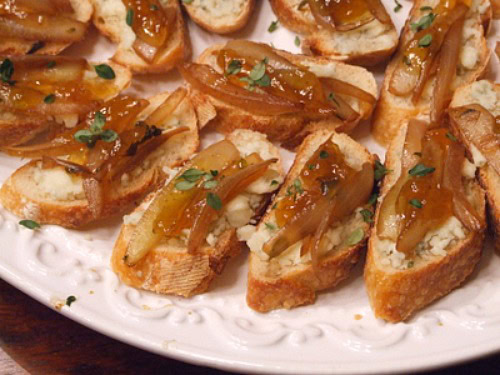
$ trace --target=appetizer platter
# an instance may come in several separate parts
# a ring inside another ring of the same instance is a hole
[[[494,52],[500,27],[488,0],[427,1],[351,0],[348,8],[319,0],[175,0],[44,0],[34,4],[24,0],[0,1],[0,29],[9,37],[0,43],[0,239],[0,277],[58,312],[111,337],[167,357],[233,371],[263,373],[382,373],[429,369],[500,351],[500,199],[499,96],[500,62]]]

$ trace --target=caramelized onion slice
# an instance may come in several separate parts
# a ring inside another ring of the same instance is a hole
[[[330,1],[320,0],[309,0],[308,2],[312,13],[316,21],[323,27],[330,30],[347,31],[354,30],[367,23],[372,21],[375,17],[371,12],[366,12],[355,20],[343,21],[340,19],[343,17],[349,17],[352,13],[352,7],[350,11],[344,8],[351,6],[356,8],[360,6],[359,3],[362,3],[361,7],[369,4],[363,4],[364,0],[352,1],[341,4],[341,2],[333,7],[340,7],[345,9],[332,9],[331,6]]]
[[[0,16],[0,34],[7,37],[20,37],[27,40],[58,42],[75,42],[83,39],[86,29],[86,24],[67,17],[57,16],[43,16],[41,23],[40,16],[33,14],[27,14],[22,19],[12,15],[6,15]]]
[[[455,77],[457,64],[459,57],[459,53],[461,45],[462,32],[465,16],[465,14],[455,22],[450,28],[443,42],[439,55],[439,66],[437,72],[432,101],[430,115],[431,124],[438,125],[442,118],[445,109],[451,99],[451,83]]]
[[[138,55],[143,59],[149,63],[153,62],[159,50],[159,47],[156,47],[149,44],[142,40],[143,39],[136,38],[133,44],[133,48]]]
[[[251,165],[239,171],[234,174],[219,181],[218,185],[213,190],[213,194],[219,197],[223,205],[231,201],[237,195],[245,190],[245,188],[255,181],[265,173],[270,165],[276,162],[278,159],[270,159],[256,164]],[[187,247],[190,254],[194,253],[197,248],[204,242],[210,229],[210,225],[213,221],[215,216],[217,216],[217,211],[208,205],[205,199],[199,212],[195,219],[191,229]]]
[[[396,207],[399,195],[401,190],[408,178],[408,171],[418,163],[420,157],[418,156],[422,149],[422,142],[426,129],[426,122],[415,120],[411,120],[408,125],[403,148],[401,163],[401,175],[385,196],[380,206],[379,217],[377,223],[377,233],[379,237],[389,239],[396,241],[398,233],[398,221],[394,220],[396,213]]]
[[[162,188],[156,195],[152,202],[146,210],[133,232],[125,254],[124,261],[129,266],[133,266],[143,258],[161,239],[164,235],[163,231],[159,229],[158,225],[160,221],[163,228],[168,228],[183,212],[194,196],[196,195],[197,189],[192,189],[184,191],[179,191],[175,189],[176,180],[175,177],[170,183]],[[228,140],[224,140],[208,147],[193,158],[189,167],[207,171],[212,169],[219,170],[240,159],[240,154],[234,145]]]
[[[371,105],[372,106],[376,103],[376,98],[371,94],[347,82],[343,81],[333,78],[323,78],[323,77],[319,79],[327,84],[334,92],[338,94],[345,95],[358,99]]]
[[[500,135],[496,129],[496,121],[495,117],[479,104],[471,104],[465,106],[453,108],[449,110],[451,121],[455,128],[459,131],[461,135],[475,146],[487,160],[489,165],[500,175]]]
[[[218,73],[213,69],[206,65],[191,63],[187,63],[179,67],[180,72],[185,80],[196,89],[213,97],[258,115],[278,115],[297,112],[303,109],[303,105],[274,95],[257,93],[235,85],[230,84],[226,77]]]
[[[343,183],[343,187],[339,188],[334,196],[330,198],[328,208],[326,212],[318,213],[322,218],[321,222],[314,234],[312,240],[307,242],[311,255],[313,268],[318,272],[320,248],[323,236],[334,222],[340,220],[353,212],[356,208],[361,206],[367,202],[372,191],[374,180],[374,173],[373,166],[369,163],[365,163],[360,171],[350,176],[350,178]]]
[[[185,88],[180,87],[167,97],[165,101],[153,112],[145,120],[148,124],[153,125],[160,126],[164,124],[186,96],[187,92]]]
[[[17,82],[28,82],[41,81],[42,84],[48,82],[53,83],[73,81],[81,81],[88,64],[86,60],[82,58],[74,58],[58,56],[44,56],[30,55],[32,56],[14,57],[10,58],[14,66],[14,73],[11,79]]]
[[[371,12],[375,17],[379,21],[384,24],[388,24],[391,23],[391,19],[386,9],[380,0],[365,0]]]
[[[276,53],[273,48],[266,44],[245,40],[232,40],[226,43],[225,49],[233,50],[238,56],[245,56],[259,62],[267,58],[269,65],[276,69],[294,70],[300,68],[285,58]]]

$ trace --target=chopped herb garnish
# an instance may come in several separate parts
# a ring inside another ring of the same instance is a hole
[[[364,237],[364,233],[363,229],[359,228],[358,228],[352,232],[348,237],[345,243],[347,244],[345,245],[351,246],[356,244],[360,242]]]
[[[192,0],[183,0],[181,1],[185,4],[190,4],[194,1]]]
[[[153,4],[150,5],[150,10],[155,11],[157,11],[159,9],[157,5]]]
[[[191,168],[187,170],[179,177],[179,179],[183,179],[190,182],[195,182],[199,180],[200,178],[206,174],[206,172],[193,168]]]
[[[182,191],[190,190],[192,188],[196,185],[196,182],[192,182],[183,180],[176,183],[175,186],[176,189]]]
[[[110,129],[103,130],[106,121],[106,117],[102,113],[98,111],[95,115],[93,123],[90,125],[89,129],[83,129],[78,131],[74,134],[74,138],[79,142],[86,143],[87,147],[90,148],[94,147],[97,141],[100,140],[107,142],[113,142],[118,138],[118,134],[114,131]]]
[[[56,98],[54,94],[51,94],[47,95],[44,99],[44,103],[49,104],[54,103],[54,102]]]
[[[241,81],[249,83],[247,89],[252,90],[257,86],[265,87],[270,86],[270,82],[271,82],[270,78],[266,73],[266,64],[269,62],[267,57],[253,67],[248,76],[249,77],[244,77],[240,78],[240,82]]]
[[[269,223],[265,223],[266,228],[270,230],[275,230],[276,228],[273,224]]]
[[[40,224],[35,221],[26,219],[24,220],[19,221],[19,225],[21,225],[29,229],[33,230],[37,229],[41,227]]]
[[[54,61],[49,61],[47,64],[47,68],[52,69],[50,68],[54,68],[56,66],[56,62]]]
[[[314,170],[316,166],[314,165],[316,164],[309,164],[308,167],[309,170]]]
[[[325,159],[329,157],[329,153],[327,151],[323,150],[322,150],[319,155],[320,159]]]
[[[372,211],[367,209],[364,209],[360,211],[360,213],[363,218],[364,222],[369,223],[373,222],[373,217],[374,215]]]
[[[375,166],[374,177],[376,181],[380,181],[383,177],[391,171],[392,170],[387,169],[380,161],[376,160],[375,162]]]
[[[272,180],[270,184],[271,186],[276,185],[277,185],[280,183],[276,180]]]
[[[219,172],[216,170],[210,170],[210,174],[214,177],[215,177],[217,176]]]
[[[207,204],[215,210],[219,211],[222,207],[222,202],[219,196],[211,192],[208,192],[206,198]]]
[[[218,184],[218,181],[214,180],[209,180],[211,181],[206,181],[203,185],[204,188],[207,189],[211,189],[215,188]]]
[[[409,202],[411,205],[417,208],[422,208],[423,206],[422,202],[420,200],[416,199],[411,199]]]
[[[411,28],[414,32],[424,30],[428,28],[432,23],[436,17],[436,15],[432,13],[430,13],[423,16],[415,23],[411,23],[410,26]]]
[[[407,263],[407,269],[413,268],[414,266],[414,262],[415,261],[411,260]]]
[[[287,189],[286,197],[287,196],[293,196],[294,202],[296,199],[297,194],[301,194],[304,192],[301,181],[297,178],[293,181],[293,183]]]
[[[432,11],[433,9],[432,7],[428,6],[424,6],[419,9],[422,11]]]
[[[338,101],[336,100],[335,95],[333,92],[330,92],[328,96],[328,99],[332,101],[338,106],[340,105]]]
[[[132,26],[133,22],[134,15],[134,11],[132,9],[128,9],[127,13],[126,14],[126,22],[128,26]]]
[[[9,58],[5,58],[0,66],[0,79],[5,83],[12,85],[16,82],[10,80],[14,72],[14,66],[12,62]]]
[[[302,0],[299,4],[297,9],[300,11],[302,11],[307,4],[309,2],[306,0]]]
[[[370,205],[375,205],[377,201],[378,197],[378,193],[373,193],[370,197],[370,198],[367,203]]]
[[[304,192],[301,181],[297,178],[296,178],[293,183],[293,185],[296,191],[300,194]]]
[[[430,45],[432,41],[432,36],[431,34],[427,34],[420,38],[420,39],[418,43],[420,47],[426,47],[430,46]]]
[[[76,297],[74,296],[68,296],[65,303],[68,307],[70,307],[72,303],[76,301]]]
[[[423,164],[420,163],[416,165],[416,166],[409,170],[409,174],[413,176],[419,176],[421,177],[431,173],[435,171],[435,168],[433,167],[428,167]]]
[[[454,142],[458,141],[457,140],[457,139],[451,132],[447,132],[446,135],[447,138]]]
[[[99,77],[105,79],[110,80],[115,78],[115,73],[111,67],[109,65],[105,64],[102,64],[94,66],[96,72]]]
[[[226,71],[226,75],[231,75],[238,74],[241,70],[242,65],[241,61],[232,59],[229,63]]]
[[[398,0],[395,0],[396,7],[395,5],[394,10],[396,12],[398,12],[402,9],[402,5],[400,4]]]
[[[301,44],[301,42],[299,37],[297,36],[296,35],[294,42],[294,43],[298,48]]]
[[[277,208],[277,203],[274,203],[272,207],[270,208],[275,209]]]
[[[268,32],[272,33],[273,32],[278,28],[278,21],[276,20],[277,21],[272,21],[269,27],[268,28]]]

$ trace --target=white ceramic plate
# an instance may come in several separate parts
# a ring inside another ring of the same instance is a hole
[[[98,225],[83,231],[68,230],[53,226],[46,226],[35,232],[18,226],[19,219],[0,209],[0,277],[45,304],[59,310],[62,314],[100,332],[138,347],[166,356],[194,363],[240,372],[293,373],[381,373],[417,370],[450,364],[487,354],[500,349],[500,257],[488,246],[476,272],[464,286],[418,313],[407,323],[389,324],[374,318],[369,306],[362,279],[362,265],[358,266],[351,277],[333,290],[320,294],[316,304],[288,311],[277,311],[264,315],[253,312],[245,304],[245,293],[247,268],[244,253],[230,263],[224,273],[213,285],[210,293],[187,300],[137,291],[120,283],[108,265],[114,239],[118,232],[120,220]],[[300,49],[294,45],[295,35],[281,27],[271,35],[266,29],[275,18],[267,1],[261,1],[248,27],[235,37],[271,42],[277,47],[296,52]],[[146,96],[179,86],[179,75],[173,72],[164,76],[137,77],[129,91]],[[85,42],[72,47],[68,53],[95,59],[107,59],[115,48],[94,31]],[[190,23],[195,57],[206,47],[225,38],[208,34]],[[22,161],[0,155],[0,183],[5,179]],[[366,125],[353,136],[382,156],[383,150],[372,141]],[[412,3],[406,0],[401,0],[404,9],[393,15],[397,28],[401,28]],[[69,307],[63,306],[66,296],[75,295],[78,300]],[[498,76],[498,60],[493,56],[493,79]],[[205,133],[202,139],[206,145],[217,136]],[[385,1],[391,12],[395,4],[390,0]],[[379,69],[376,76],[380,80],[383,69]],[[498,25],[492,34],[498,34]]]

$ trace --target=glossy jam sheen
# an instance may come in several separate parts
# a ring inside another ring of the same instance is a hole
[[[307,70],[298,68],[296,69],[276,69],[266,63],[266,74],[270,77],[271,81],[270,86],[258,87],[259,89],[274,95],[303,103],[308,108],[331,108],[331,104],[326,100],[321,83],[315,75]],[[242,87],[248,87],[248,82],[242,81],[241,78],[248,77],[252,69],[260,62],[237,55],[234,51],[227,49],[222,49],[217,56],[217,63],[226,74],[226,76],[232,84]],[[236,60],[241,62],[241,71],[236,74],[227,75],[229,65],[232,60]]]
[[[399,195],[396,206],[396,213],[402,218],[400,236],[404,236],[406,231],[413,225],[432,222],[432,227],[437,228],[453,215],[453,194],[451,190],[447,189],[442,186],[442,176],[447,149],[452,141],[446,137],[447,129],[439,129],[435,130],[427,131],[423,139],[422,156],[420,162],[426,166],[436,168],[435,171],[424,176],[410,176],[408,180],[403,187]],[[409,203],[412,199],[417,200],[423,204],[420,209]],[[438,151],[432,152],[431,147]],[[440,154],[441,158],[434,157]]]
[[[59,0],[55,1],[45,0],[0,0],[0,15],[5,15],[9,14],[19,16],[17,17],[22,17],[27,14],[34,14],[42,16],[45,15],[55,15],[58,13],[73,13],[73,9],[70,2],[66,0]]]
[[[337,27],[350,24],[364,24],[366,21],[374,18],[371,13],[369,8],[365,0],[311,0],[317,4],[322,16],[329,18],[330,22]]]
[[[292,185],[288,190],[287,194],[279,201],[275,210],[275,215],[278,226],[282,227],[295,215],[300,212],[309,208],[311,203],[339,188],[349,175],[355,173],[355,170],[346,164],[345,160],[337,145],[329,140],[319,148],[307,162],[301,172],[299,177],[300,185],[299,189]]]
[[[122,0],[128,10],[133,10],[132,28],[136,35],[145,42],[150,45],[158,48],[163,46],[167,40],[169,32],[167,16],[164,9],[157,0]]]

